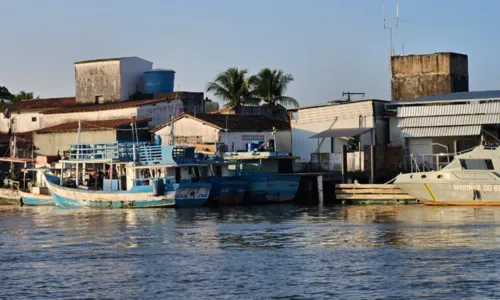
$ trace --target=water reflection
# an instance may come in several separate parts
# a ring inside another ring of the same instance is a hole
[[[346,206],[318,207],[287,204],[244,207],[200,208],[192,209],[82,210],[47,207],[0,207],[0,281],[7,287],[0,292],[0,298],[37,296],[44,298],[71,297],[77,293],[83,297],[106,297],[187,298],[227,296],[235,299],[251,291],[257,298],[280,297],[356,297],[369,293],[370,298],[380,297],[389,290],[402,297],[422,297],[450,292],[445,286],[452,284],[459,287],[457,297],[467,297],[472,289],[469,277],[460,274],[472,271],[490,292],[496,292],[497,282],[488,275],[498,267],[494,259],[499,245],[500,209],[409,206]],[[106,290],[117,290],[116,294],[106,296]],[[129,283],[141,281],[140,287]]]

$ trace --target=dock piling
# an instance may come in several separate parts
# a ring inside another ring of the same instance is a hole
[[[318,198],[318,202],[320,206],[323,206],[324,199],[323,188],[323,177],[322,175],[318,175],[317,178],[317,182]]]

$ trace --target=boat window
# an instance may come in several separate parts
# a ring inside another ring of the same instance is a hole
[[[468,170],[493,170],[494,168],[493,164],[491,159],[460,159],[460,163],[462,168]]]
[[[426,175],[422,175],[421,178],[426,178]]]
[[[443,178],[443,175],[438,175],[437,178],[439,179]]]

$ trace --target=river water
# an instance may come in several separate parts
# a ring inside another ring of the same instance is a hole
[[[0,299],[90,299],[354,299],[392,299],[429,298],[452,299],[500,297],[500,208],[442,208],[418,206],[355,206],[309,207],[287,204],[243,207],[182,209],[150,209],[112,210],[0,207]]]

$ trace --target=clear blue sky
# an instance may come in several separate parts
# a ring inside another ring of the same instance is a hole
[[[342,91],[366,92],[368,97],[389,99],[388,59],[389,33],[382,28],[381,0],[146,0],[94,0],[80,1],[58,0],[0,0],[0,85],[5,85],[13,92],[27,90],[43,97],[74,96],[74,75],[73,62],[88,59],[127,56],[138,56],[154,62],[154,68],[171,68],[176,70],[176,82],[181,90],[204,91],[207,82],[213,79],[217,73],[231,66],[246,68],[253,73],[264,67],[280,68],[294,76],[295,80],[289,87],[289,95],[295,97],[303,106],[325,102],[340,97]],[[500,89],[500,43],[498,39],[500,0],[400,0],[400,25],[395,34],[395,49],[399,55],[404,41],[405,54],[454,51],[469,54],[470,90]],[[389,26],[395,23],[395,0],[385,0]]]

